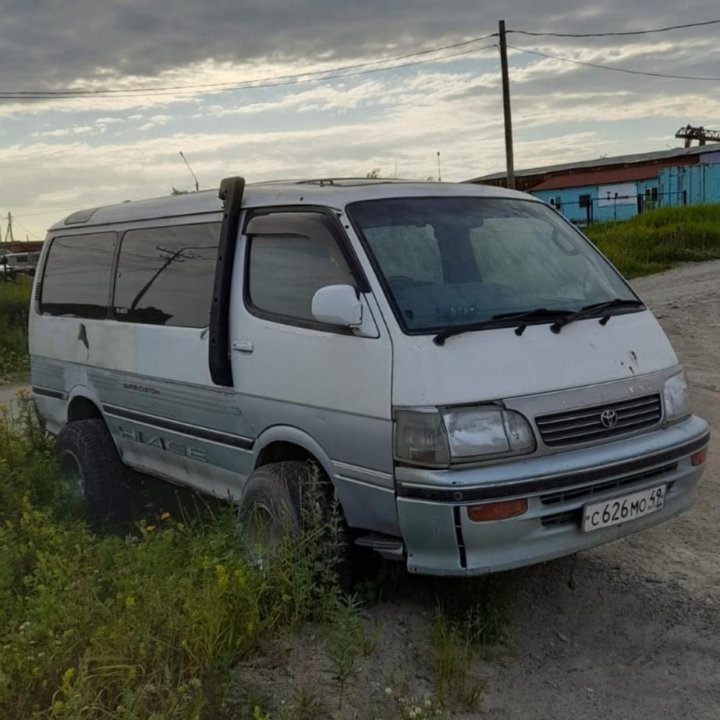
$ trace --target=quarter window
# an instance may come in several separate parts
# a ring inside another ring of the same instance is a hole
[[[218,222],[127,231],[122,239],[114,297],[114,312],[117,319],[130,322],[197,328],[208,326],[220,229]]]
[[[52,242],[48,254],[43,278],[39,312],[55,315],[66,315],[94,319],[106,318],[107,313],[111,273],[117,234],[110,232],[70,236],[56,237]]]

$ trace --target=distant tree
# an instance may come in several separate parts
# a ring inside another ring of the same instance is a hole
[[[372,170],[367,173],[365,177],[369,179],[378,179],[380,176],[380,168],[373,168]]]

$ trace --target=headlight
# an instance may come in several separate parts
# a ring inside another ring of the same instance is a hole
[[[420,408],[411,410],[395,410],[395,454],[397,459],[420,465],[439,466],[447,466],[449,462],[449,453],[446,435],[440,415],[436,408]]]
[[[401,409],[395,411],[395,459],[418,465],[447,467],[451,461],[466,462],[476,459],[531,453],[536,447],[534,436],[527,420],[518,413],[497,407],[452,409],[441,412],[434,408]]]
[[[673,421],[681,419],[690,415],[691,411],[689,397],[689,391],[686,373],[682,371],[667,380],[664,386],[663,392],[665,415],[665,419],[669,421]]]
[[[467,460],[478,457],[511,454],[525,454],[535,450],[535,440],[529,424],[523,416],[516,412],[493,407],[480,409],[459,409],[445,412],[443,416],[448,435],[451,457],[460,460]]]

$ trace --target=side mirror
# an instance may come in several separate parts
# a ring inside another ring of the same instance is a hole
[[[351,285],[330,285],[318,289],[313,296],[311,308],[312,315],[317,321],[332,325],[354,328],[362,325],[363,315],[362,304],[358,298],[356,290]]]

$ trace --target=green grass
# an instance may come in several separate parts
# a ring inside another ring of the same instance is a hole
[[[494,577],[486,578],[471,578],[458,581],[446,581],[438,595],[431,633],[430,653],[435,682],[435,699],[443,706],[449,705],[464,712],[478,711],[482,701],[486,681],[475,672],[475,661],[481,650],[502,645],[506,640],[506,633],[509,611],[509,602],[504,596],[502,584]]]
[[[248,562],[232,511],[216,510],[202,521],[183,521],[163,513],[115,533],[94,533],[83,523],[80,503],[55,468],[52,443],[40,427],[29,399],[19,403],[19,418],[0,407],[0,716],[7,720],[312,720],[348,716],[357,706],[360,718],[384,717],[390,720],[422,720],[445,717],[456,708],[475,712],[482,700],[484,681],[473,668],[482,647],[503,639],[506,603],[493,580],[438,583],[436,617],[427,627],[429,664],[435,681],[433,690],[418,694],[382,674],[385,652],[381,627],[369,622],[357,597],[341,595],[333,579],[332,548],[317,541],[329,528],[306,518],[304,535],[261,564]],[[278,687],[278,648],[298,645],[298,657],[310,660],[309,668],[287,667],[291,680]],[[264,686],[263,674],[238,675],[238,667],[261,666],[265,656],[275,680]],[[396,658],[410,679],[405,646]],[[304,645],[311,628],[310,647]]]
[[[27,372],[29,362],[27,344],[27,331],[28,313],[32,283],[32,279],[26,276],[21,276],[12,281],[0,279],[0,382],[12,379],[18,375]]]
[[[622,223],[604,223],[591,226],[585,230],[586,234],[626,277],[636,277],[666,270],[680,263],[702,261],[720,258],[720,204],[660,209],[649,211]]]
[[[26,402],[19,420],[12,420],[0,409],[0,686],[0,717],[9,720],[114,718],[118,720],[174,720],[239,717],[230,711],[225,684],[234,663],[260,648],[265,637],[285,633],[308,619],[330,620],[339,594],[331,584],[317,582],[327,558],[316,542],[290,545],[262,567],[247,562],[231,511],[193,528],[165,515],[139,524],[126,536],[93,534],[80,519],[79,510],[55,470],[51,448]]]

